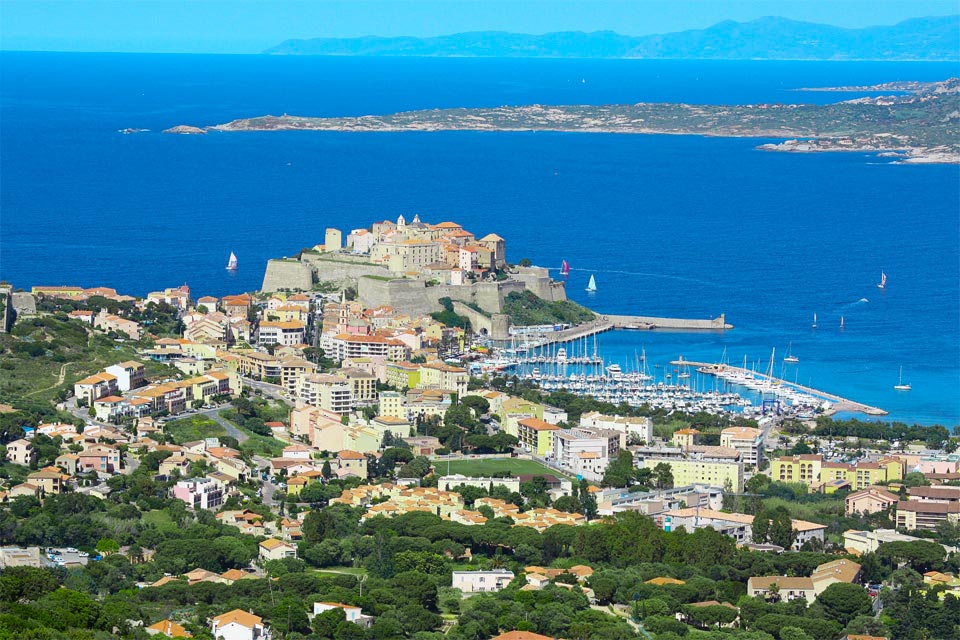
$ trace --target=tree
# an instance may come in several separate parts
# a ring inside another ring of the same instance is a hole
[[[752,533],[753,541],[759,544],[768,543],[777,545],[790,550],[797,533],[793,530],[792,521],[789,511],[785,507],[781,506],[774,509],[764,509],[755,516],[752,526]]]
[[[786,626],[781,629],[780,634],[780,640],[813,640],[815,639],[800,628],[791,626]]]
[[[118,552],[120,547],[119,543],[115,540],[108,538],[101,538],[96,545],[96,550],[104,555]]]
[[[633,454],[628,450],[621,450],[615,459],[610,462],[604,472],[602,483],[604,487],[628,487],[633,481],[635,472]]]
[[[674,480],[671,467],[668,463],[660,462],[653,469],[653,477],[656,488],[661,489],[672,488]]]
[[[838,622],[844,626],[859,615],[865,615],[871,611],[871,602],[868,594],[863,588],[857,585],[848,583],[834,583],[827,587],[817,598],[817,602],[823,609],[827,617]]]
[[[577,499],[581,507],[583,515],[589,520],[595,519],[598,514],[598,505],[595,497],[590,491],[589,485],[585,479],[581,479],[578,486]]]
[[[321,473],[324,478],[329,480],[333,475],[332,469],[329,460],[325,460],[323,464],[321,469]]]

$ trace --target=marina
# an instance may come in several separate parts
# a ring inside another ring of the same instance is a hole
[[[870,416],[887,416],[886,410],[784,379],[784,367],[798,363],[799,358],[788,348],[779,376],[775,375],[776,349],[771,352],[765,372],[761,373],[759,362],[749,368],[745,359],[742,367],[728,365],[725,352],[720,363],[679,358],[660,364],[649,362],[645,349],[636,350],[633,357],[616,362],[605,359],[601,354],[596,323],[553,333],[577,336],[565,341],[540,339],[542,334],[533,333],[514,337],[508,346],[493,349],[492,358],[470,364],[473,374],[502,372],[538,386],[545,392],[564,391],[615,404],[646,405],[656,409],[723,414],[736,414],[753,417],[772,414],[810,419],[819,414],[860,413]]]

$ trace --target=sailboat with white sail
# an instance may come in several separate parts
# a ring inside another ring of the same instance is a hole
[[[792,354],[792,340],[788,347],[788,354],[784,358],[784,363],[798,363],[800,359]]]
[[[597,288],[596,281],[594,275],[591,275],[589,282],[586,288],[586,292],[596,292]]]
[[[232,271],[238,270],[238,260],[235,254],[231,252],[226,269]]]
[[[904,391],[908,391],[912,389],[911,385],[908,382],[907,384],[903,383],[902,374],[902,365],[900,368],[899,383],[893,387],[895,390]]]
[[[814,311],[813,318],[812,328],[815,329],[817,328],[817,315]]]
[[[882,271],[881,272],[881,277],[880,281],[877,285],[877,287],[881,289],[885,289],[887,278],[886,274]]]

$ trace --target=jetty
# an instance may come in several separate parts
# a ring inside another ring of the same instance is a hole
[[[886,410],[868,405],[817,389],[778,378],[774,376],[726,364],[697,362],[680,359],[671,361],[670,365],[677,366],[695,367],[699,373],[725,378],[732,374],[742,379],[751,377],[757,380],[765,381],[777,387],[799,391],[831,402],[829,414],[840,412],[856,412],[874,416],[881,416],[889,414]]]
[[[535,339],[538,346],[559,343],[570,342],[616,329],[625,330],[685,332],[690,331],[701,332],[705,331],[720,332],[733,329],[733,325],[727,323],[724,314],[712,319],[691,319],[603,314],[597,314],[597,320],[557,331],[547,331],[526,335]]]

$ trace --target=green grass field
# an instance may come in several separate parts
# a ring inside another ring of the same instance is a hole
[[[459,474],[470,477],[477,477],[488,476],[494,473],[508,471],[514,475],[529,474],[539,474],[560,475],[557,471],[550,469],[535,461],[510,458],[498,458],[496,459],[459,460],[450,461],[449,470],[451,474]],[[447,461],[435,461],[438,473],[447,474]]]
[[[195,415],[188,417],[170,421],[164,427],[164,431],[172,437],[177,444],[204,439],[210,437],[219,437],[226,434],[226,430],[214,421],[203,416]]]

